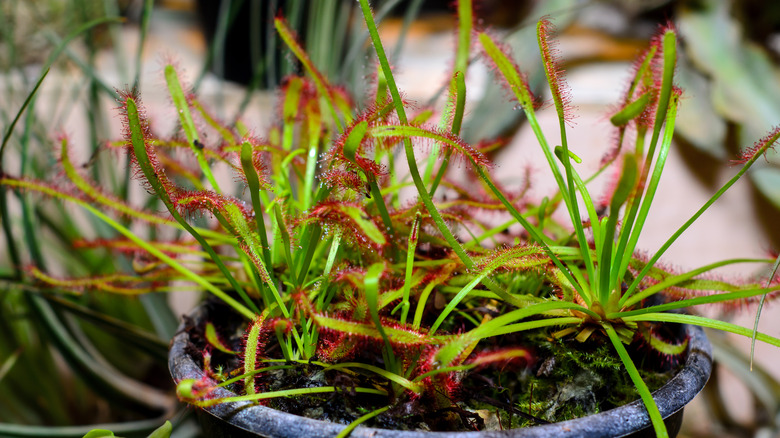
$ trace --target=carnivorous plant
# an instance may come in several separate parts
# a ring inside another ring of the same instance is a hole
[[[55,278],[31,265],[29,275],[63,289],[133,293],[170,288],[172,280],[184,280],[225,302],[244,323],[244,337],[237,341],[225,324],[214,320],[202,328],[205,379],[179,382],[179,397],[199,407],[232,400],[252,400],[311,415],[313,405],[299,400],[340,392],[367,402],[343,418],[351,428],[368,421],[384,426],[405,415],[430,428],[482,428],[485,419],[473,412],[481,406],[499,410],[498,421],[513,425],[547,421],[531,386],[512,390],[531,394],[520,409],[509,393],[506,402],[470,393],[468,380],[481,373],[500,382],[501,372],[540,372],[544,347],[579,350],[577,360],[594,361],[605,350],[631,383],[645,404],[658,437],[667,432],[638,362],[648,353],[672,362],[686,352],[686,339],[667,334],[669,324],[693,324],[741,334],[780,347],[780,339],[722,321],[678,311],[706,304],[755,300],[778,288],[775,280],[735,283],[708,278],[707,273],[725,265],[773,260],[726,260],[679,273],[656,264],[680,235],[778,141],[780,128],[773,130],[737,161],[741,169],[651,256],[636,250],[672,143],[676,112],[683,91],[674,85],[677,39],[674,27],[663,27],[634,65],[633,76],[612,119],[618,140],[595,175],[581,175],[577,166],[584,151],[569,143],[567,129],[572,113],[565,78],[556,54],[551,23],[543,18],[537,25],[538,42],[560,130],[560,146],[551,143],[536,119],[542,101],[532,93],[507,50],[488,31],[475,27],[470,1],[458,2],[459,29],[454,65],[445,106],[440,111],[415,107],[398,89],[367,0],[359,0],[378,62],[375,90],[367,100],[356,101],[318,72],[282,17],[275,20],[276,29],[305,72],[287,79],[279,92],[276,124],[260,139],[241,120],[231,124],[218,120],[183,84],[172,64],[163,68],[168,90],[179,117],[180,130],[170,137],[156,134],[135,90],[123,91],[119,100],[125,129],[123,140],[108,144],[131,155],[137,175],[155,201],[147,210],[118,201],[80,171],[70,156],[68,138],[60,138],[61,164],[70,186],[5,176],[0,183],[80,205],[119,232],[122,238],[84,243],[133,255],[135,272],[85,278]],[[497,138],[470,145],[458,137],[466,106],[466,69],[477,52],[522,108],[556,182],[557,194],[538,203],[526,198],[523,187],[505,187],[493,178],[489,153],[506,142]],[[589,183],[606,169],[618,169],[606,196],[592,192]],[[226,400],[208,396],[215,386],[228,386],[243,394]],[[497,227],[485,220],[486,210],[507,218]],[[156,238],[140,234],[140,223],[159,231]],[[561,224],[552,216],[555,211],[566,211],[570,223]],[[219,178],[219,172],[231,172],[234,184]],[[517,223],[523,230],[515,235],[507,230]],[[545,347],[533,345],[531,339],[543,340]]]

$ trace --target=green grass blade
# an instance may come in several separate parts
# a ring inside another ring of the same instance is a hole
[[[342,430],[335,438],[345,438],[349,436],[354,429],[362,423],[383,413],[390,409],[393,406],[385,406],[385,407],[374,410],[364,415],[353,421]]]
[[[613,262],[614,238],[621,207],[626,201],[636,186],[638,169],[634,155],[628,154],[625,158],[621,175],[611,200],[609,216],[603,230],[603,241],[601,245],[601,251],[598,268],[599,272],[598,283],[596,283],[596,293],[602,305],[607,306],[611,293],[619,293],[619,286],[610,281],[612,276],[619,276],[614,272],[619,265]],[[619,258],[624,256],[618,251],[614,252],[614,256]]]
[[[764,263],[767,259],[729,259],[709,264],[693,270],[680,274],[674,275],[670,275],[659,282],[633,295],[630,299],[626,300],[623,307],[628,308],[653,295],[660,292],[669,287],[680,285],[684,282],[692,279],[696,276],[713,270],[720,267],[736,264],[745,263]]]
[[[668,322],[695,325],[728,332],[747,337],[752,338],[754,334],[754,330],[723,321],[713,319],[695,315],[690,315],[670,313],[652,313],[650,314],[636,315],[623,318],[626,321],[641,321]],[[780,347],[780,339],[760,332],[755,332],[756,339],[776,347]]]
[[[641,281],[648,273],[653,266],[677,239],[713,204],[743,176],[758,159],[762,156],[765,151],[777,142],[780,138],[780,129],[775,128],[766,138],[761,140],[760,147],[744,164],[742,168],[726,183],[695,213],[662,245],[648,261],[645,267],[637,274],[636,278],[625,292],[620,303],[622,306],[638,288]]]
[[[61,309],[78,316],[82,320],[89,322],[107,333],[111,333],[129,344],[134,346],[146,352],[151,356],[163,363],[167,360],[168,352],[168,342],[130,323],[107,314],[101,313],[90,308],[69,300],[56,296],[45,295],[44,298],[57,308]]]
[[[27,96],[24,102],[11,123],[7,128],[0,146],[0,170],[2,170],[3,159],[6,146],[10,139],[15,127],[21,116],[32,101],[37,92],[50,70],[49,68],[46,68],[41,75],[33,88]]]
[[[702,296],[684,299],[672,302],[628,311],[611,313],[607,314],[608,319],[614,319],[622,318],[626,316],[638,315],[672,310],[677,309],[683,309],[699,305],[718,303],[731,303],[738,302],[747,298],[758,296],[773,291],[769,288],[757,287],[753,285],[749,285],[744,287],[733,287],[729,292]],[[704,287],[709,286],[706,283]]]
[[[41,297],[34,294],[28,294],[27,298],[38,319],[52,339],[57,348],[71,365],[73,369],[79,372],[87,383],[93,386],[97,391],[118,397],[137,406],[143,406],[154,409],[164,410],[169,407],[170,401],[164,392],[148,386],[132,379],[101,363],[92,358],[70,333],[51,306]]]
[[[766,299],[766,293],[762,295],[762,296],[757,309],[754,323],[753,332],[751,339],[750,362],[750,367],[752,371],[752,369],[754,356],[756,335],[758,332],[758,326],[761,313],[763,307]],[[769,288],[777,272],[780,267],[780,254],[776,259],[766,284],[766,287]]]
[[[641,398],[648,412],[655,433],[658,438],[668,438],[669,435],[657,405],[651,394],[649,389],[641,377],[633,361],[630,357],[620,338],[611,325],[607,323],[603,323],[602,325],[625,367]]]
[[[133,82],[133,88],[140,89],[140,79],[142,67],[142,57],[145,44],[149,30],[149,26],[151,21],[151,17],[153,12],[154,0],[144,0],[142,8],[138,46],[135,55],[135,72]]]
[[[406,264],[403,289],[403,298],[401,304],[401,316],[400,320],[402,324],[406,324],[410,305],[410,294],[413,268],[418,240],[421,217],[419,210],[416,214],[410,233],[408,241]]]
[[[260,197],[261,188],[259,178],[253,163],[252,147],[250,142],[246,141],[242,144],[241,154],[240,158],[243,171],[247,181],[248,190],[249,190],[253,208],[257,230],[263,248],[262,252],[265,266],[272,266],[268,240],[264,217],[264,209]],[[269,270],[269,274],[273,280],[272,270]]]
[[[21,261],[11,227],[11,222],[8,220],[9,214],[5,187],[0,188],[0,214],[5,240],[14,273],[13,277],[17,279],[21,278]],[[0,176],[4,175],[4,159],[5,149],[8,143],[16,125],[24,112],[31,103],[38,90],[49,72],[49,68],[46,68],[27,97],[11,123],[7,128],[6,132],[0,145]]]

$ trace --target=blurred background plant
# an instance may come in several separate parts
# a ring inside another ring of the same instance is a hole
[[[0,3],[0,124],[5,138],[0,154],[0,173],[37,178],[45,177],[57,159],[53,137],[65,131],[79,150],[80,162],[97,162],[92,178],[129,197],[127,168],[109,154],[100,154],[104,141],[118,137],[119,125],[112,115],[116,88],[127,84],[141,88],[144,97],[159,93],[160,57],[168,53],[191,69],[192,87],[227,120],[257,117],[271,101],[264,89],[272,89],[283,76],[299,68],[285,57],[269,23],[277,11],[283,11],[300,34],[317,68],[358,97],[371,83],[373,65],[366,65],[366,37],[355,2],[338,0],[225,0],[221,2],[184,0],[5,0]],[[133,259],[110,258],[105,251],[78,247],[78,236],[113,237],[106,227],[72,209],[52,203],[38,204],[25,194],[3,191],[0,195],[0,330],[0,436],[81,436],[98,422],[122,436],[146,436],[167,418],[176,417],[174,436],[197,435],[195,426],[178,415],[165,368],[166,346],[179,321],[175,314],[188,310],[180,295],[151,294],[135,297],[81,294],[59,299],[40,293],[35,284],[21,281],[21,267],[33,261],[53,274],[68,272],[70,276],[96,275],[133,263]],[[560,30],[566,69],[576,71],[613,63],[628,63],[644,45],[660,21],[673,20],[683,37],[678,84],[687,90],[679,115],[677,147],[699,183],[713,188],[722,174],[714,170],[780,119],[780,5],[757,0],[527,1],[483,0],[476,10],[510,46],[534,88],[541,89],[544,75],[535,44],[522,44],[532,38],[537,17],[551,14]],[[743,437],[780,431],[780,389],[777,372],[749,371],[746,355],[728,339],[714,338],[718,358],[728,371],[718,371],[707,391],[708,417],[694,417],[707,427],[688,428],[690,435],[721,432]],[[401,60],[412,45],[449,43],[453,21],[446,1],[386,0],[374,2],[375,13],[396,46],[390,55]],[[471,79],[486,81],[479,96],[470,96],[469,123],[463,127],[465,140],[515,134],[523,129],[522,111],[514,111],[503,90],[485,75],[473,74]],[[774,247],[779,245],[780,161],[776,153],[752,173],[751,212]],[[718,385],[724,372],[738,375],[755,407],[750,416],[734,416],[722,395],[733,391],[733,378],[724,388]],[[16,115],[45,71],[48,75],[15,124]],[[442,96],[427,89],[420,102]],[[203,38],[195,23],[202,23]],[[239,59],[243,66],[229,65]]]

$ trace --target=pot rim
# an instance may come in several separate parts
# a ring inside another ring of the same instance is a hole
[[[555,436],[619,437],[651,427],[649,417],[641,400],[637,400],[626,405],[596,414],[562,422],[500,431],[466,431],[452,432],[402,431],[359,426],[350,434],[354,438],[514,438],[531,438]],[[201,409],[209,414],[250,432],[266,434],[271,437],[280,436],[323,437],[335,436],[344,429],[345,425],[300,416],[247,402],[228,402]],[[712,347],[701,327],[684,325],[689,336],[688,354],[684,368],[664,385],[652,394],[664,419],[680,411],[703,389],[711,374],[713,359]],[[176,384],[185,379],[199,379],[204,377],[204,373],[192,358],[184,352],[190,338],[183,322],[171,342],[169,354],[169,369]],[[206,306],[200,305],[189,315],[196,324],[205,318]],[[216,388],[213,393],[219,398],[237,395],[224,388]]]

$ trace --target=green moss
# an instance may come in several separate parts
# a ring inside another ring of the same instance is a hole
[[[516,409],[514,414],[484,401],[473,405],[474,409],[500,410],[501,423],[506,426],[511,423],[513,428],[537,425],[536,421],[516,414],[521,413],[549,422],[558,422],[593,414],[626,404],[638,398],[636,391],[622,364],[610,345],[598,336],[593,336],[593,340],[581,343],[573,339],[553,339],[546,332],[526,333],[522,342],[534,348],[537,360],[531,367],[520,370],[481,370],[481,376],[471,375],[464,380],[465,393],[485,394],[492,390],[491,400],[510,404]],[[673,376],[677,369],[672,369],[664,372],[640,370],[651,391],[657,389]]]

